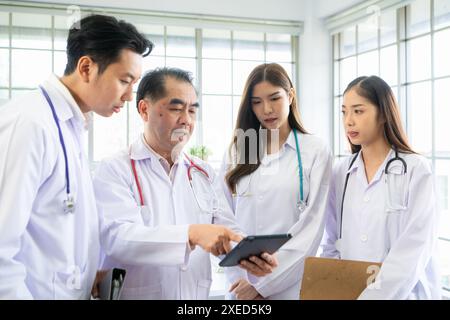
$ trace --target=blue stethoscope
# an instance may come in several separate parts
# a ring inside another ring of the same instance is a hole
[[[75,201],[70,191],[70,180],[69,173],[68,160],[66,148],[64,140],[58,119],[56,113],[54,106],[46,90],[41,86],[39,86],[52,112],[53,118],[57,127],[59,136],[60,143],[63,151],[65,164],[66,191],[66,200],[63,201],[64,209],[64,213],[73,213],[75,209]]]
[[[344,206],[345,196],[350,175],[350,169],[360,153],[356,153],[356,154],[352,159],[349,165],[348,170],[345,181],[343,191],[341,203],[340,214],[340,222],[339,239],[343,238],[342,237],[343,214],[344,212],[343,208]],[[386,165],[384,171],[387,176],[389,172],[389,168],[392,163],[396,161],[400,161],[402,166],[402,173],[404,176],[407,172],[407,166],[406,162],[403,158],[399,157],[398,152],[396,148],[394,148],[395,153],[395,157],[389,160]]]

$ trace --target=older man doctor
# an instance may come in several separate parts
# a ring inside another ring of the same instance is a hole
[[[144,132],[128,149],[109,159],[104,160],[100,165],[94,179],[94,187],[101,218],[102,245],[105,255],[104,268],[119,266],[127,270],[122,296],[125,299],[207,299],[211,283],[211,268],[209,254],[219,255],[231,251],[230,241],[240,241],[242,237],[212,168],[200,159],[189,156],[182,151],[194,128],[198,102],[191,76],[183,70],[164,68],[148,72],[140,83],[137,95],[137,107],[144,124]],[[255,275],[266,275],[276,264],[276,260],[268,254],[263,254],[264,259],[255,257],[253,262],[246,260],[241,263],[244,268]]]

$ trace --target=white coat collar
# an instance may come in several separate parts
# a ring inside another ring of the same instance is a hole
[[[365,179],[366,182],[367,180],[364,168],[364,164],[361,151],[359,151],[356,159],[353,164],[347,171],[347,173],[352,173],[356,171],[358,172],[358,176]],[[386,157],[375,175],[370,183],[371,184],[379,180],[381,177],[388,161],[395,156],[395,152],[392,148],[388,153]],[[352,159],[356,155],[352,154],[349,159]],[[357,169],[362,168],[362,171]],[[392,169],[394,166],[394,164],[392,164]]]
[[[89,122],[91,118],[91,114],[89,113],[83,114],[79,106],[67,88],[60,80],[56,75],[52,74],[42,86],[47,90],[50,97],[54,106],[57,116],[60,121],[66,121],[73,118],[77,124],[80,124],[83,129],[87,130]]]

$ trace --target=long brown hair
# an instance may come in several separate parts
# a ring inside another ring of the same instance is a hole
[[[257,155],[257,160],[255,164],[250,163],[250,141],[246,140],[242,145],[238,145],[236,135],[234,135],[229,148],[229,155],[231,160],[233,157],[233,151],[236,151],[235,158],[244,160],[236,163],[233,167],[229,168],[225,177],[227,185],[233,193],[236,191],[236,185],[241,178],[252,173],[257,170],[260,164],[260,148],[262,147],[260,143],[260,123],[252,109],[251,99],[253,94],[254,87],[260,83],[266,81],[275,86],[281,87],[288,93],[294,89],[294,93],[288,117],[288,123],[291,128],[296,129],[302,133],[307,133],[301,122],[294,87],[287,73],[281,65],[274,63],[262,64],[254,68],[247,78],[241,100],[236,123],[234,132],[240,129],[245,132],[250,129],[254,129],[257,135],[256,147]]]
[[[378,108],[378,119],[384,119],[384,134],[388,143],[397,150],[404,153],[415,153],[410,146],[406,135],[402,125],[398,104],[392,91],[388,84],[382,79],[376,76],[363,76],[357,78],[350,83],[344,91],[344,95],[349,91],[354,88],[358,95],[365,98]],[[352,153],[360,152],[362,146],[353,144],[348,140],[350,144]]]

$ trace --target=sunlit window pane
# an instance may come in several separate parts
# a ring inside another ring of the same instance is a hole
[[[356,78],[356,59],[355,57],[351,57],[341,61],[341,70],[340,68],[341,74],[341,86],[342,88],[346,88],[349,83]]]
[[[166,62],[166,66],[169,67],[174,67],[178,68],[191,72],[194,78],[194,81],[197,77],[196,70],[196,59],[194,58],[181,58],[167,57]]]
[[[394,46],[387,47],[380,50],[380,75],[390,86],[398,84],[398,72],[397,45],[392,45]]]
[[[0,107],[6,103],[8,100],[9,102],[9,91],[4,89],[0,89]]]
[[[450,0],[434,0],[434,25],[435,29],[443,28],[444,27],[450,26]]]
[[[450,28],[445,30],[441,31],[434,34],[434,68],[435,76],[437,77],[450,75]]]
[[[175,27],[167,27],[167,56],[188,57],[196,57],[195,38],[195,28]]]
[[[65,16],[55,16],[54,19],[54,49],[57,50],[66,50],[67,40],[69,30],[71,21]]]
[[[42,80],[49,76],[52,71],[52,51],[23,50],[12,50],[12,87],[18,87],[33,88],[42,82]]]
[[[378,44],[378,24],[377,19],[370,18],[362,24],[358,24],[358,52],[364,52],[376,48]]]
[[[283,63],[279,62],[281,63],[277,63],[282,66],[287,73],[292,82],[294,83],[293,70],[293,64],[291,63]]]
[[[25,89],[12,89],[11,92],[11,98],[14,99],[24,95],[30,92],[34,91],[35,90]]]
[[[396,10],[389,10],[391,11],[384,12],[381,14],[380,19],[380,38],[381,46],[387,45],[395,42],[397,37],[396,36],[397,31],[396,22],[396,14],[397,14]]]
[[[21,13],[12,13],[12,47],[22,48],[51,49],[52,47],[51,16],[49,15]]]
[[[407,36],[410,37],[428,32],[430,31],[430,0],[417,0],[407,7]]]
[[[345,57],[356,53],[356,47],[355,43],[356,39],[356,27],[352,27],[345,30],[341,33],[341,57]]]
[[[450,79],[444,79],[435,81],[435,140],[436,152],[438,156],[443,156],[450,157],[450,127],[449,123],[450,115]]]
[[[9,85],[9,50],[7,49],[0,49],[0,71],[1,69],[0,76],[0,87],[8,87]]]
[[[239,111],[241,100],[241,96],[233,96],[233,108],[232,125],[234,130],[236,124],[237,118]],[[230,138],[231,140],[231,137]]]
[[[339,62],[334,62],[333,70],[333,74],[334,78],[333,80],[334,94],[335,96],[340,94],[341,92],[340,85],[340,77],[339,72],[340,74],[339,67]]]
[[[422,80],[430,78],[431,74],[431,46],[430,35],[411,40],[407,42],[407,78],[409,82]]]
[[[67,57],[66,52],[55,51],[54,54],[54,73],[59,76],[63,76],[67,62]]]
[[[93,124],[94,140],[94,161],[99,161],[106,157],[113,155],[126,147],[127,127],[127,111],[122,109],[118,114],[114,114],[110,117],[104,117],[94,114]]]
[[[292,62],[291,43],[291,36],[283,34],[266,34],[266,60],[270,62],[272,61],[283,62]]]
[[[202,54],[204,58],[220,58],[231,59],[231,32],[227,30],[222,30],[206,29],[202,31],[203,38],[202,41]]]
[[[358,76],[365,76],[378,75],[378,68],[379,64],[378,57],[378,51],[372,51],[370,52],[358,55]]]
[[[243,89],[247,78],[252,70],[262,62],[233,61],[233,93],[236,94],[242,94]]]
[[[202,74],[202,81],[203,93],[208,94],[231,94],[232,85],[231,80],[231,60],[213,60],[203,59]]]
[[[232,101],[231,97],[217,96],[210,96],[204,95],[203,98],[203,140],[205,145],[212,151],[212,155],[209,157],[209,161],[217,162],[221,161],[227,146],[231,140],[232,124]]]
[[[139,32],[143,33],[146,37],[148,39],[155,45],[152,50],[151,55],[157,55],[164,56],[165,52],[164,45],[164,28],[165,27],[161,26],[142,24],[135,24],[135,25]],[[192,37],[192,30],[189,30],[187,37]],[[176,52],[168,52],[168,54],[177,55]],[[187,46],[190,46],[190,43],[188,42]],[[185,35],[185,32],[181,33]]]
[[[130,102],[126,105],[128,105],[127,109],[129,121],[129,144],[132,144],[143,132],[144,123],[140,115],[137,110],[136,102],[135,98],[136,98],[135,94],[134,97],[133,101]]]
[[[431,87],[429,82],[421,83],[408,86],[408,136],[414,150],[429,156],[431,153],[432,140],[431,111]]]
[[[0,12],[0,47],[5,47],[9,46],[9,14],[4,12]]]
[[[234,45],[233,46],[233,59],[254,60],[264,60],[264,42],[263,33],[248,32],[240,31],[235,31],[233,34]]]

